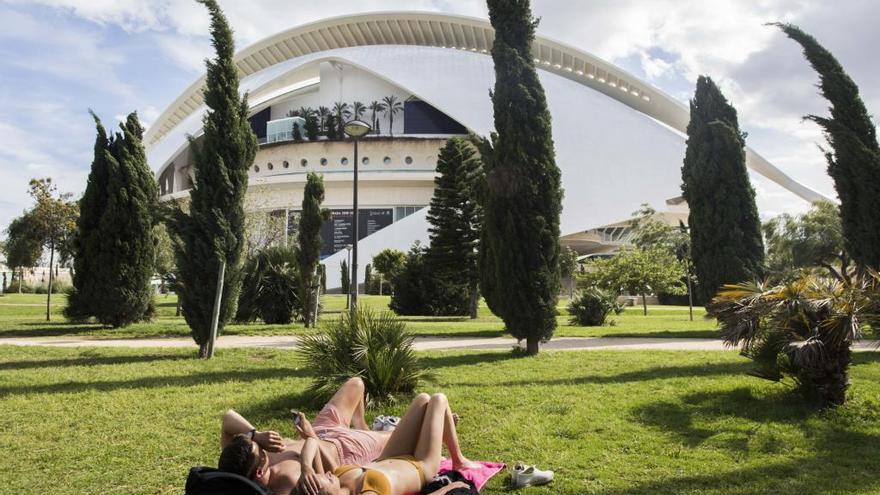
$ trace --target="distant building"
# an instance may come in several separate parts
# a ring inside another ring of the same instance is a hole
[[[390,247],[405,250],[415,241],[427,242],[426,206],[431,201],[438,150],[450,136],[472,133],[486,137],[493,129],[493,111],[489,93],[496,77],[490,53],[495,33],[487,20],[443,14],[416,12],[387,12],[331,18],[278,33],[241,51],[235,59],[241,75],[241,90],[248,92],[251,126],[262,144],[250,169],[249,205],[281,216],[292,234],[308,171],[322,172],[326,187],[325,206],[333,211],[333,219],[325,226],[325,261],[329,288],[339,285],[339,262],[348,255],[343,247],[353,241],[351,198],[353,160],[350,141],[293,142],[294,115],[303,107],[332,109],[337,102],[366,105],[392,95],[402,105],[398,114],[377,114],[379,131],[361,140],[359,162],[360,243],[362,266],[379,250]],[[561,223],[563,241],[587,250],[610,250],[627,235],[619,221],[644,203],[658,205],[680,191],[680,170],[685,148],[684,132],[689,118],[688,108],[644,81],[580,49],[538,36],[533,44],[533,54],[552,117],[553,140],[565,190]],[[163,200],[185,197],[192,184],[192,154],[187,136],[199,138],[204,114],[203,77],[181,94],[162,114],[145,135],[150,165],[154,168]],[[809,202],[823,197],[787,176],[749,148],[746,153],[749,167]],[[359,118],[370,123],[374,116],[368,108]]]

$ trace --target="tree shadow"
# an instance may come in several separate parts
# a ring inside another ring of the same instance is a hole
[[[106,365],[128,364],[148,362],[191,360],[194,356],[180,355],[151,355],[115,356],[84,356],[75,358],[61,359],[17,361],[0,362],[0,370],[20,370],[46,368],[69,367],[84,367]]]
[[[601,334],[602,337],[615,338],[719,338],[719,334],[717,330],[678,330],[676,331],[663,331],[641,332],[631,332],[625,331],[610,333]]]
[[[0,330],[0,344],[3,338],[43,337],[52,336],[67,336],[85,334],[108,328],[99,324],[80,324],[41,322],[26,322],[22,323],[16,323],[17,328]]]
[[[836,493],[865,492],[880,486],[880,481],[875,475],[880,466],[876,448],[880,435],[850,430],[847,425],[825,416],[818,421],[807,421],[814,416],[833,413],[820,412],[792,390],[782,390],[756,398],[751,388],[743,387],[723,392],[700,392],[687,395],[679,402],[656,402],[634,409],[631,414],[634,420],[671,436],[687,448],[697,448],[710,441],[711,449],[724,449],[743,459],[756,449],[773,452],[787,447],[771,435],[761,443],[750,445],[750,437],[759,430],[774,424],[792,425],[802,430],[806,441],[812,445],[807,449],[800,445],[781,462],[771,462],[736,469],[738,462],[733,462],[728,466],[707,466],[708,473],[685,475],[647,481],[636,486],[603,490],[597,493],[612,495],[700,493],[744,495],[755,493],[786,493],[804,495],[827,493],[831,485]],[[757,426],[752,430],[744,430],[742,422],[735,424],[738,418]],[[712,422],[711,430],[696,425],[697,420]],[[797,455],[805,450],[810,453]]]
[[[520,358],[512,352],[498,351],[493,352],[474,353],[458,354],[450,354],[446,353],[439,355],[420,357],[419,362],[426,370],[433,370],[448,367],[466,366],[470,365],[491,363]]]
[[[465,338],[486,338],[501,337],[505,336],[504,330],[482,330],[460,331],[440,331],[418,330],[416,331],[410,331],[411,334],[418,338],[454,339]]]
[[[307,372],[286,367],[255,370],[246,370],[211,372],[205,372],[197,371],[192,375],[146,377],[133,380],[53,383],[40,385],[16,386],[0,387],[0,397],[10,395],[27,394],[75,393],[89,391],[111,392],[118,390],[150,388],[183,387],[196,386],[228,381],[249,382],[255,382],[259,380],[307,376]],[[190,358],[196,358],[194,353]]]

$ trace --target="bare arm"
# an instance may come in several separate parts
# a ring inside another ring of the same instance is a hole
[[[235,411],[230,409],[222,416],[220,443],[222,448],[229,444],[236,435],[247,433],[254,431],[253,440],[261,447],[271,452],[280,452],[283,448],[282,437],[277,432],[271,431],[256,431],[252,424]]]

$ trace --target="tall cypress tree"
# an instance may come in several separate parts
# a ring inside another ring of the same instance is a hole
[[[97,134],[94,146],[93,160],[85,191],[80,201],[80,215],[77,221],[77,231],[73,242],[74,254],[73,289],[68,297],[68,304],[64,311],[67,318],[73,320],[83,320],[95,315],[93,306],[100,302],[105,294],[104,287],[99,278],[99,272],[103,266],[101,252],[104,247],[100,225],[102,215],[106,212],[107,192],[109,177],[109,140],[105,129],[97,115],[90,113],[95,121]]]
[[[682,169],[682,192],[690,207],[689,221],[692,257],[703,300],[709,302],[723,284],[747,281],[762,277],[764,253],[760,222],[755,201],[755,193],[750,183],[745,163],[744,138],[739,129],[736,110],[727,101],[719,89],[709,77],[699,76],[695,94],[690,104],[690,121],[687,128],[687,147]]]
[[[298,244],[297,259],[299,265],[300,295],[303,307],[303,318],[307,328],[311,323],[316,323],[315,306],[318,282],[316,275],[316,270],[320,257],[320,253],[322,245],[321,228],[323,221],[328,219],[330,214],[329,210],[321,208],[325,193],[322,177],[314,172],[308,172],[297,233]]]
[[[468,291],[470,299],[470,318],[477,318],[477,312],[479,271],[477,261],[477,252],[482,224],[482,210],[477,201],[477,186],[483,180],[481,163],[472,145],[465,138],[455,137],[447,141],[439,154],[436,170],[435,187],[427,218],[430,225],[430,243],[426,260],[433,274],[444,279],[452,286]]]
[[[78,221],[75,248],[74,290],[65,314],[72,319],[95,317],[99,322],[116,327],[124,326],[150,317],[154,309],[150,280],[153,274],[156,245],[153,230],[157,188],[147,161],[142,141],[143,131],[136,114],[132,113],[120,127],[121,131],[109,139],[100,121],[95,117],[97,129],[94,159],[87,189],[79,205],[88,213]]]
[[[215,0],[197,0],[208,8],[211,16],[211,32],[217,57],[206,62],[207,72],[204,99],[209,110],[203,121],[204,134],[201,143],[191,140],[195,170],[195,177],[188,211],[176,210],[172,227],[179,241],[175,243],[179,280],[179,295],[184,315],[202,357],[207,357],[207,345],[210,336],[217,278],[222,262],[226,267],[219,316],[218,335],[235,312],[241,281],[241,260],[245,242],[244,229],[245,220],[244,201],[248,181],[247,170],[256,155],[257,141],[247,120],[247,97],[240,97],[237,68],[233,60],[234,46],[231,29]]]
[[[551,338],[556,326],[556,307],[560,283],[558,266],[559,252],[559,223],[562,193],[551,133],[551,119],[543,89],[534,66],[531,49],[537,22],[532,16],[529,0],[488,0],[490,19],[496,33],[492,50],[496,78],[493,95],[495,133],[489,142],[483,142],[486,183],[483,203],[484,219],[481,241],[481,287],[493,312],[504,320],[506,328],[515,338],[527,340],[527,354],[537,354],[540,343]]]
[[[835,182],[835,188],[841,201],[840,210],[846,248],[856,263],[876,269],[880,268],[880,182],[880,153],[875,128],[859,93],[859,89],[832,54],[812,37],[793,25],[775,23],[785,34],[802,46],[805,57],[820,77],[819,87],[824,97],[831,103],[831,118],[810,115],[805,117],[821,126],[832,149],[826,153],[829,174]]]

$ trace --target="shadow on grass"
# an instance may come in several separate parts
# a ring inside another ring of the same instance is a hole
[[[46,368],[69,367],[87,367],[92,366],[125,364],[166,361],[191,360],[193,356],[179,355],[154,355],[115,356],[88,356],[64,359],[37,360],[19,361],[0,362],[0,370],[20,370]]]
[[[447,367],[464,366],[487,363],[491,363],[513,359],[517,359],[520,357],[511,352],[499,351],[494,352],[472,353],[457,355],[444,355],[425,357],[421,357],[419,361],[422,366],[429,371]]]
[[[467,338],[485,338],[502,337],[506,335],[504,330],[484,330],[462,331],[441,331],[419,330],[411,330],[410,333],[418,338],[432,338],[441,339],[446,338],[450,339]]]
[[[313,421],[317,413],[323,405],[323,402],[304,392],[296,394],[283,395],[265,401],[257,402],[252,401],[235,409],[250,421],[256,424],[263,424],[283,418],[290,418],[290,410],[295,409],[303,412],[309,420]]]
[[[678,331],[665,331],[643,332],[638,332],[624,331],[613,333],[605,333],[601,334],[602,337],[625,338],[715,338],[719,338],[719,332],[716,330],[682,330]]]
[[[7,395],[28,394],[76,393],[91,391],[110,392],[118,390],[197,386],[229,381],[248,382],[254,382],[266,379],[272,379],[307,376],[307,372],[284,367],[253,370],[244,370],[213,372],[201,372],[197,371],[190,375],[145,377],[133,380],[53,383],[40,385],[0,387],[0,398]]]
[[[711,439],[711,448],[726,449],[741,458],[754,449],[784,454],[785,445],[770,435],[764,444],[750,445],[749,439],[757,430],[747,431],[741,421],[737,429],[737,419],[746,420],[762,428],[779,423],[800,427],[809,446],[806,450],[802,444],[782,461],[737,468],[738,462],[706,468],[707,474],[685,475],[647,481],[635,486],[597,492],[608,495],[695,493],[742,495],[756,493],[789,493],[803,495],[816,495],[833,491],[837,493],[873,493],[880,485],[880,480],[875,475],[880,466],[876,450],[880,435],[851,430],[833,418],[834,412],[819,413],[797,394],[787,390],[761,397],[755,397],[749,388],[739,388],[727,392],[715,393],[702,392],[686,395],[680,403],[662,402],[646,405],[633,411],[633,419],[670,435],[687,448],[697,448]],[[697,420],[712,424],[711,430],[694,426]],[[824,416],[818,421],[807,421],[818,413]]]
[[[92,333],[98,330],[109,328],[99,324],[73,324],[65,322],[59,322],[55,323],[47,322],[24,322],[14,324],[17,328],[0,330],[0,339],[7,338],[39,337],[56,336],[68,336]]]

